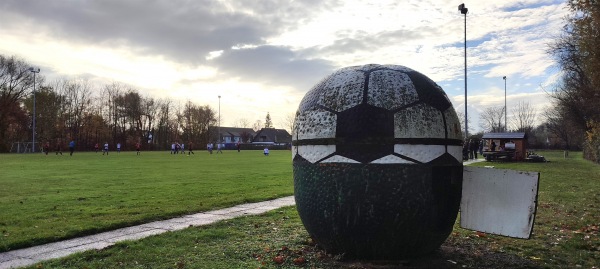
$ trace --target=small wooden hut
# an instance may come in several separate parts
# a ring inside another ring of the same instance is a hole
[[[484,149],[483,154],[488,161],[495,160],[511,160],[522,161],[527,158],[527,137],[525,133],[521,132],[515,133],[485,133],[482,138],[484,141]],[[492,150],[492,142],[496,146]]]

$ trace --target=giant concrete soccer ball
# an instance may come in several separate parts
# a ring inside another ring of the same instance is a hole
[[[340,69],[321,81],[306,94],[297,111],[293,136],[293,162],[296,205],[302,221],[308,232],[319,245],[334,253],[342,253],[349,257],[373,259],[396,259],[425,254],[438,248],[451,232],[460,205],[462,178],[462,135],[458,118],[455,111],[443,90],[434,82],[422,74],[406,67],[395,65],[365,65]]]

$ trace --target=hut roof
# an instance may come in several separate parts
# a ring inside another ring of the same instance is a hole
[[[513,133],[485,133],[482,138],[483,139],[526,139],[526,134],[523,132],[515,132]]]

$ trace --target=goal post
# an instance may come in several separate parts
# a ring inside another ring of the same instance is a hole
[[[31,153],[33,148],[33,146],[32,148],[33,142],[13,142],[11,146],[10,153]],[[40,143],[36,142],[35,145],[36,152],[41,152],[41,150]]]

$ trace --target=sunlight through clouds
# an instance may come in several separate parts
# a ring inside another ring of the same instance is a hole
[[[245,0],[189,1],[96,0],[73,2],[49,0],[32,5],[27,1],[7,0],[0,11],[0,54],[20,56],[40,68],[47,81],[62,78],[85,78],[97,84],[98,93],[103,85],[114,82],[121,82],[152,96],[173,98],[182,103],[188,101],[217,108],[217,95],[222,95],[221,112],[227,126],[243,116],[252,121],[261,120],[269,111],[275,124],[295,110],[303,95],[322,78],[340,67],[372,63],[404,65],[423,73],[443,86],[458,111],[464,108],[464,17],[456,8],[461,2],[448,1],[367,1],[315,0],[293,1],[269,0],[249,4]],[[507,102],[510,106],[524,100],[541,107],[549,101],[543,90],[550,88],[557,78],[554,60],[545,51],[560,31],[566,11],[564,1],[551,0],[467,2],[467,45],[469,113],[475,117],[487,106],[493,106],[504,100],[503,76],[509,76]]]

